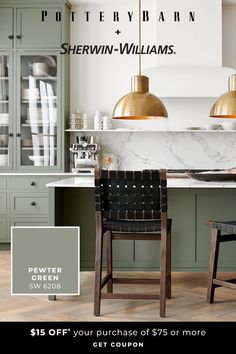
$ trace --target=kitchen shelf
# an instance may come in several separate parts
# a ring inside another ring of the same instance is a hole
[[[57,127],[56,123],[51,124],[48,122],[44,124],[42,123],[32,123],[33,126],[48,126],[46,127],[50,126]],[[31,124],[28,124],[24,123],[20,125],[23,127],[31,127]]]
[[[8,147],[0,147],[0,150],[8,150]]]
[[[74,132],[81,133],[88,132],[101,133],[105,132],[108,133],[120,133],[135,132],[139,133],[143,132],[150,133],[218,133],[226,133],[230,132],[232,133],[236,133],[236,130],[199,130],[188,130],[190,129],[182,130],[141,130],[135,129],[137,130],[132,129],[128,130],[129,129],[120,130],[120,129],[100,130],[90,129],[86,130],[76,129],[67,129],[64,131],[69,132]]]
[[[34,76],[30,76],[37,80],[45,80],[56,81],[57,79],[57,77],[49,76],[36,76],[38,77]],[[29,80],[29,77],[22,77],[22,80]]]
[[[52,149],[57,150],[57,147],[34,147],[36,148],[32,147],[21,147],[22,150],[27,151],[31,151],[35,149],[43,150],[47,150]]]
[[[45,99],[38,100],[34,99],[28,100],[22,100],[21,102],[25,104],[29,104],[31,102],[39,104],[46,101],[55,101],[57,100],[57,96],[56,98],[54,97],[48,97],[50,96],[43,98]]]
[[[9,77],[0,77],[0,80],[9,80]]]
[[[9,103],[9,100],[0,100],[0,103]]]

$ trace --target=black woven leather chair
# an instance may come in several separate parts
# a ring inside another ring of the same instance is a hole
[[[96,316],[100,315],[101,298],[108,299],[133,299],[160,300],[160,316],[165,318],[166,306],[166,298],[171,298],[171,246],[170,242],[171,230],[171,220],[167,218],[167,195],[166,170],[128,171],[116,171],[96,170],[95,183],[96,227],[96,249],[95,272],[95,284],[94,313]],[[112,260],[112,240],[161,240],[160,255],[160,280],[156,279],[118,278],[113,277]],[[157,284],[160,283],[160,295],[125,293],[119,293],[113,292],[113,284]],[[102,258],[103,236],[106,236],[106,258],[107,272],[106,276],[102,279]],[[102,288],[107,284],[107,293],[102,292]]]
[[[224,287],[234,289],[236,289],[236,279],[224,280],[220,280],[217,276],[217,268],[219,252],[220,243],[223,242],[236,241],[236,221],[223,222],[215,221],[209,221],[208,223],[211,228],[211,244],[210,248],[209,269],[208,285],[207,294],[207,300],[210,304],[214,302],[215,289],[218,287]]]

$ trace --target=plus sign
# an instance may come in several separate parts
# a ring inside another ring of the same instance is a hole
[[[117,35],[121,34],[121,31],[120,30],[116,30],[115,32]]]

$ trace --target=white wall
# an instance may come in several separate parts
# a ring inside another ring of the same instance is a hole
[[[142,24],[142,44],[174,44],[176,49],[176,55],[143,55],[143,69],[154,66],[186,66],[221,65],[221,0],[178,0],[174,1],[158,0],[143,0],[143,10],[148,10],[152,17],[149,23]],[[122,96],[130,91],[130,81],[132,76],[138,72],[138,55],[122,55],[117,54],[111,55],[71,55],[71,111],[79,106],[88,114],[91,128],[93,124],[93,114],[98,108],[111,115],[115,104]],[[134,11],[137,19],[137,1],[133,1],[126,4],[112,1],[109,3],[88,5],[93,1],[72,8],[76,13],[75,23],[71,23],[71,44],[112,44],[117,45],[121,42],[138,42],[137,31],[137,21],[130,23],[128,21],[127,11]],[[208,117],[213,100],[204,100],[199,104],[195,99],[187,100],[178,101],[170,99],[163,100],[168,106],[169,117],[168,122],[153,121],[149,122],[114,122],[114,127],[144,128],[163,129],[167,127],[171,129],[182,128],[186,126],[202,124]],[[180,10],[182,16],[180,24],[172,22],[173,14],[176,9]],[[121,20],[119,24],[112,21],[112,11],[120,11]],[[196,23],[188,23],[188,12],[196,10]],[[154,20],[160,11],[164,12],[166,21],[162,23]],[[98,11],[105,11],[105,23],[98,23]],[[84,11],[91,11],[91,22],[85,22]],[[122,33],[118,36],[114,33],[116,29],[120,29]]]
[[[145,146],[141,149],[137,148],[142,140],[141,133],[126,136],[112,133],[112,135],[104,135],[100,140],[106,150],[111,150],[122,156],[123,162],[122,168],[131,168],[130,159],[138,168],[151,167],[154,162],[157,167],[188,168],[218,168],[231,167],[236,165],[234,134],[230,133],[229,140],[226,133],[216,135],[204,133],[206,135],[185,133],[180,135],[150,133],[150,136],[145,135]],[[189,23],[185,30],[183,24],[174,24],[174,31],[170,23],[156,25],[155,21],[148,24],[143,25],[143,43],[157,43],[157,38],[164,42],[175,41],[178,54],[169,58],[165,57],[147,56],[143,57],[143,68],[158,65],[169,65],[173,66],[184,65],[221,65],[222,58],[221,37],[220,0],[143,0],[143,8],[147,9],[154,13],[161,8],[170,11],[169,5],[175,8],[194,9],[202,15],[200,25],[196,23],[192,28]],[[121,96],[129,92],[131,76],[137,73],[137,59],[136,55],[122,56],[116,54],[111,56],[93,55],[71,55],[71,111],[79,106],[87,113],[90,119],[90,127],[93,127],[93,115],[96,110],[100,109],[110,115],[115,104]],[[136,1],[127,4],[123,1],[116,4],[111,0],[111,3],[90,5],[84,4],[74,8],[79,14],[79,19],[71,24],[71,44],[116,44],[128,41],[137,41],[137,23],[128,24],[124,18],[118,26],[111,21],[112,10],[123,12],[135,10]],[[185,127],[196,126],[201,126],[209,122],[220,123],[222,120],[210,119],[208,115],[215,98],[164,98],[163,100],[168,110],[169,116],[168,120],[139,121],[113,121],[113,127],[119,127],[141,129],[173,129],[180,130]],[[236,20],[236,6],[224,6],[223,57],[223,65],[230,66],[236,68],[236,53],[234,24]],[[82,17],[83,12],[89,10],[93,12],[105,11],[106,21],[101,25],[96,22],[86,23]],[[214,3],[215,7],[212,14],[206,9]],[[119,36],[114,34],[115,29],[120,29],[123,33]],[[77,134],[72,134],[71,138],[73,142]],[[154,154],[156,158],[147,159]]]

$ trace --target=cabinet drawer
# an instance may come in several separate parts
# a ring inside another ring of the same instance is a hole
[[[10,194],[10,213],[14,215],[16,214],[20,215],[21,214],[34,215],[43,214],[47,214],[48,212],[48,198],[47,194],[42,194],[32,195],[29,193],[13,193],[15,194]]]
[[[23,217],[14,217],[10,219],[10,226],[47,226],[48,224],[48,219],[44,217]]]
[[[6,190],[6,177],[1,177],[0,175],[0,189]]]
[[[46,184],[58,180],[58,178],[53,176],[49,177],[47,176],[43,177],[33,176],[13,176],[8,178],[8,188],[12,190],[39,190],[47,190]]]
[[[0,193],[0,215],[4,215],[8,213],[7,212],[6,207],[7,209],[6,202],[6,193]]]
[[[0,218],[0,242],[6,242],[7,240],[7,225],[6,218]]]

